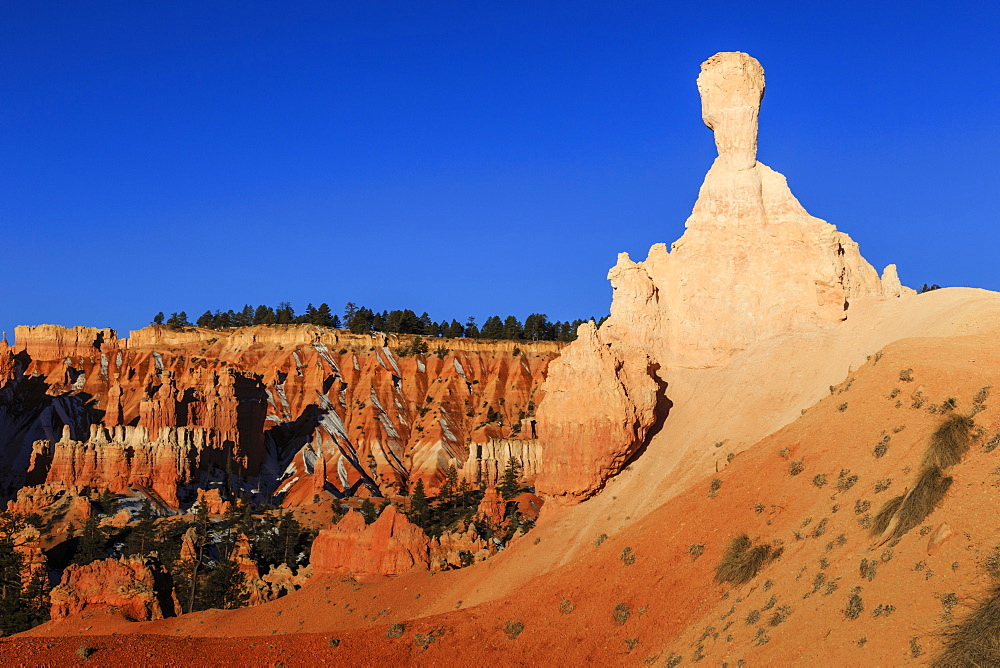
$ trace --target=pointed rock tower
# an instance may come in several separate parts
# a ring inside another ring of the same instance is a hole
[[[545,493],[584,497],[594,492],[641,447],[651,426],[663,418],[666,402],[662,369],[716,367],[758,342],[783,334],[836,326],[850,316],[851,300],[896,298],[903,293],[893,264],[880,276],[860,254],[857,244],[834,226],[809,214],[792,194],[784,177],[756,160],[758,117],[765,86],[763,67],[745,52],[718,53],[702,64],[698,82],[704,123],[713,130],[718,154],[704,181],[683,235],[668,251],[664,243],[653,245],[645,261],[634,262],[623,252],[608,275],[614,289],[610,318],[597,331],[591,323],[581,326],[579,338],[550,366],[545,398],[538,415],[538,434],[544,446],[545,469],[537,485]]]

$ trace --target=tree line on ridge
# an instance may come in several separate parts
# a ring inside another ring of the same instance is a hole
[[[326,302],[315,307],[310,302],[303,313],[297,315],[290,302],[281,302],[277,308],[264,305],[253,307],[247,304],[240,311],[206,311],[191,324],[185,311],[172,313],[167,319],[162,311],[155,315],[151,324],[164,325],[177,329],[193,326],[216,330],[257,325],[311,324],[324,327],[347,329],[356,334],[379,332],[437,337],[512,340],[573,341],[576,337],[576,328],[586,320],[560,321],[550,322],[547,315],[535,313],[527,316],[523,322],[511,314],[503,319],[495,315],[490,317],[479,327],[474,317],[469,317],[464,324],[455,319],[436,322],[425,312],[418,316],[412,309],[375,311],[348,301],[342,316],[335,314]]]

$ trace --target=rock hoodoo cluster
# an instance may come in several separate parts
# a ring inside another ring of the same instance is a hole
[[[664,243],[653,245],[645,261],[635,262],[623,252],[608,275],[615,292],[610,317],[599,329],[583,324],[578,338],[551,367],[547,387],[548,397],[537,418],[546,461],[539,485],[543,491],[575,498],[592,493],[642,446],[652,426],[664,417],[668,404],[664,370],[674,367],[716,367],[756,343],[781,334],[831,327],[850,317],[852,300],[866,298],[889,299],[904,293],[892,264],[880,276],[860,254],[856,243],[832,225],[808,214],[789,189],[784,177],[756,160],[758,116],[765,85],[762,66],[746,53],[719,53],[703,63],[698,81],[704,123],[714,132],[718,155],[705,179],[683,236],[668,249]]]
[[[442,482],[450,465],[469,481],[494,482],[512,457],[517,459],[529,480],[539,468],[540,456],[533,437],[535,408],[549,361],[558,355],[561,343],[442,339],[436,350],[415,356],[394,335],[357,335],[310,326],[250,327],[225,332],[151,327],[120,340],[112,329],[19,326],[14,348],[0,342],[0,494],[12,497],[19,512],[42,512],[58,498],[75,495],[85,488],[128,494],[138,491],[166,509],[188,507],[205,485],[241,486],[246,492],[296,505],[311,502],[316,494],[388,496],[422,478],[430,491]]]

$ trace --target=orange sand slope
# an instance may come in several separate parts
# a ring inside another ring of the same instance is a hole
[[[151,623],[128,623],[102,614],[47,624],[0,646],[1,659],[33,665],[71,660],[82,644],[97,648],[102,664],[168,663],[193,659],[235,663],[442,664],[472,665],[487,661],[535,663],[544,655],[560,666],[590,661],[670,663],[673,656],[764,666],[819,659],[832,664],[893,665],[934,654],[949,621],[962,615],[988,584],[981,564],[1000,537],[989,500],[1000,479],[1000,451],[985,452],[998,427],[998,413],[989,397],[974,420],[982,432],[968,456],[948,472],[955,480],[942,505],[894,547],[875,546],[861,523],[884,502],[910,485],[928,439],[943,417],[937,407],[954,397],[959,412],[970,411],[975,396],[998,376],[1000,354],[994,345],[1000,319],[997,296],[980,291],[946,290],[910,298],[909,320],[888,318],[899,331],[924,335],[869,349],[870,359],[829,387],[816,387],[817,372],[800,385],[777,362],[815,360],[819,368],[837,352],[808,338],[753,347],[721,369],[706,370],[689,399],[704,410],[675,413],[647,451],[599,495],[576,507],[543,514],[539,527],[494,559],[453,573],[416,573],[368,582],[316,580],[295,594],[263,606],[232,611],[211,611]],[[798,418],[740,452],[705,437],[706,424],[732,424],[725,396],[736,388],[744,395],[740,419],[748,433],[768,428],[777,418],[764,406],[780,392],[791,398],[825,394]],[[743,586],[715,585],[712,575],[730,539],[741,533],[763,542],[782,541],[783,554]],[[878,332],[862,326],[841,364],[849,363]],[[658,470],[679,451],[702,454],[695,463]],[[844,615],[855,591],[864,603],[859,617]],[[886,453],[877,459],[873,449],[885,440]],[[947,537],[929,553],[930,538]]]

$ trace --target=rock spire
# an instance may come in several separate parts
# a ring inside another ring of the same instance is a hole
[[[608,276],[614,290],[610,317],[596,332],[590,324],[550,367],[546,395],[538,416],[538,433],[544,448],[545,468],[538,482],[539,490],[585,496],[592,493],[642,446],[669,400],[663,390],[671,367],[700,368],[718,366],[758,342],[784,334],[833,327],[848,317],[854,300],[896,298],[904,292],[892,264],[880,276],[860,254],[857,244],[834,226],[809,214],[789,190],[785,177],[756,160],[758,117],[764,90],[764,72],[759,62],[744,52],[717,53],[702,64],[698,81],[704,123],[713,130],[718,154],[704,180],[683,236],[668,249],[663,242],[652,246],[645,261],[635,262],[622,252]],[[614,369],[612,375],[587,380],[587,372]],[[601,405],[626,406],[613,419]],[[590,401],[597,386],[602,390],[602,402]]]

